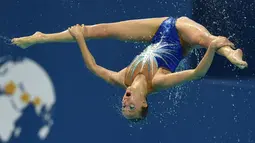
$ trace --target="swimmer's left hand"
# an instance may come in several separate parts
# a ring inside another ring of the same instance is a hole
[[[72,36],[76,38],[77,40],[77,38],[81,38],[82,37],[83,38],[84,37],[83,34],[84,25],[82,25],[82,26],[78,24],[69,28],[68,29],[68,30]]]

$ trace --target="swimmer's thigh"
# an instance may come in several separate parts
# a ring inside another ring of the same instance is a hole
[[[186,17],[182,17],[178,19],[176,25],[178,31],[182,39],[187,43],[188,43],[193,46],[198,45],[199,45],[203,47],[207,48],[209,43],[214,39],[215,39],[215,36],[211,35],[210,33],[205,27],[198,23],[194,21],[193,20]]]
[[[163,17],[159,18],[151,18],[143,19],[129,20],[111,23],[106,23],[101,25],[103,25],[106,37],[110,37],[115,38],[121,40],[127,41],[150,42],[152,38],[158,29],[160,25],[167,17]]]

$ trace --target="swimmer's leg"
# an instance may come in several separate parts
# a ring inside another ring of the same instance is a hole
[[[217,39],[217,36],[211,35],[209,31],[203,26],[190,19],[186,17],[182,17],[177,20],[176,26],[182,39],[193,46],[195,45],[199,45],[205,48],[208,48],[213,40]],[[242,69],[248,66],[248,64],[244,61],[242,60],[243,56],[242,50],[238,49],[235,50],[231,47],[235,47],[234,46],[231,42],[226,39],[226,43],[222,43],[222,48],[220,48],[217,52],[218,54],[223,56],[227,58],[231,63]]]
[[[85,39],[89,39],[112,38],[125,41],[150,42],[152,38],[160,25],[167,17],[163,17],[159,18],[151,18],[143,19],[129,20],[118,22],[108,23],[104,23],[92,25],[85,26],[84,33]],[[24,48],[26,48],[35,44],[41,43],[60,42],[73,42],[75,41],[73,37],[69,34],[68,30],[59,33],[49,34],[45,34],[40,32],[36,32],[34,35],[25,37],[17,38],[15,38],[11,41],[18,46]]]
[[[14,38],[12,39],[12,43],[24,49],[36,44],[46,43],[57,42],[73,42],[75,41],[73,37],[70,34],[68,30],[64,31],[59,33],[47,34],[39,32],[37,32],[30,36],[27,36],[18,38]]]

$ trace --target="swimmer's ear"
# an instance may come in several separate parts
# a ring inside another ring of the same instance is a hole
[[[145,100],[142,104],[143,107],[147,107],[148,105],[146,101]]]

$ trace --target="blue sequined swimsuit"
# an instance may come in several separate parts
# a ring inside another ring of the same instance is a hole
[[[162,23],[159,27],[157,31],[152,39],[152,43],[140,54],[135,58],[131,64],[132,75],[137,67],[141,62],[143,67],[145,64],[149,64],[148,68],[155,60],[155,64],[156,63],[158,68],[162,67],[171,71],[171,72],[175,72],[175,70],[183,58],[182,51],[182,47],[179,38],[177,30],[175,25],[176,21],[176,19],[172,17],[170,17],[165,20]]]

